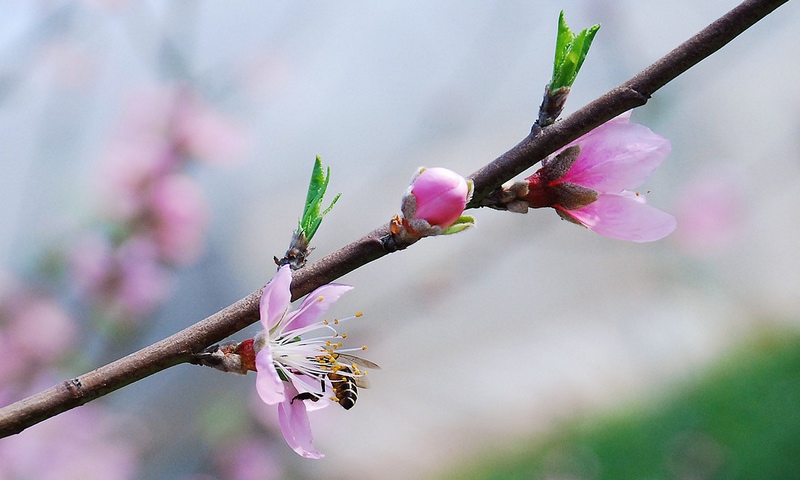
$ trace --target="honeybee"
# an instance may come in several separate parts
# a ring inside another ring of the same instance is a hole
[[[381,367],[371,361],[352,355],[341,353],[333,353],[333,358],[337,361],[337,365],[331,371],[326,374],[332,385],[334,398],[346,411],[354,406],[357,400],[358,394],[358,387],[363,388],[369,388],[369,384],[364,374],[359,372],[358,367],[369,369],[380,369]],[[303,392],[295,396],[291,401],[298,400],[310,400],[316,402],[323,396],[312,392]],[[325,382],[321,379],[321,387],[323,394],[325,391]],[[339,363],[340,360],[346,360],[350,366]]]

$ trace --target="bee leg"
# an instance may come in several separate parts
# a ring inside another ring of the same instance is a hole
[[[310,400],[314,402],[318,401],[320,397],[311,392],[303,392],[293,397],[289,404],[293,404],[294,400]]]

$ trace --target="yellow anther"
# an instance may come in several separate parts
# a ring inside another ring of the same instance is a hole
[[[363,351],[367,350],[367,346],[365,345],[361,347],[362,352]]]
[[[329,323],[327,319],[325,319],[324,321],[323,319],[323,324],[325,325],[329,325]]]
[[[347,338],[347,334],[346,333],[342,333],[341,336],[344,340],[345,339]]]
[[[337,325],[338,325],[339,321],[338,319],[334,319],[334,324]]]
[[[355,317],[359,318],[359,317],[363,316],[363,313],[360,311],[359,311],[355,313]]]
[[[322,302],[324,299],[324,297],[323,296],[319,296],[317,300],[318,302]]]

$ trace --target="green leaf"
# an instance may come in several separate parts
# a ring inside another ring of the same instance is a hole
[[[562,10],[559,16],[557,38],[554,59],[554,69],[549,87],[552,92],[563,87],[571,87],[575,80],[591,46],[593,40],[600,27],[599,23],[583,30],[576,35],[570,30],[564,18],[564,13]]]
[[[330,180],[330,167],[323,171],[321,158],[317,155],[316,157],[310,181],[303,214],[299,221],[298,230],[305,235],[306,239],[310,242],[320,225],[324,216],[328,213],[339,198],[341,193],[338,194],[327,208],[321,212],[321,206],[323,198]]]

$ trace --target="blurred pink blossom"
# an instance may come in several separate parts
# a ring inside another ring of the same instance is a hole
[[[195,260],[202,251],[209,214],[207,205],[202,191],[197,183],[189,177],[179,174],[172,174],[160,178],[152,187],[150,199],[155,231],[154,236],[162,256],[168,262],[179,264],[186,264]]]
[[[165,144],[159,139],[149,142],[143,139],[136,142],[117,142],[109,148],[100,166],[96,182],[100,197],[100,208],[105,217],[115,222],[128,222],[136,219],[144,214],[147,203],[149,190],[153,182],[163,174],[167,166],[169,153]]]
[[[0,386],[11,387],[12,383],[27,384],[39,369],[45,368],[62,360],[73,347],[76,335],[76,327],[74,321],[60,306],[55,300],[41,293],[15,285],[8,285],[0,291],[0,351],[5,352],[0,367]]]
[[[98,59],[89,52],[89,50],[74,41],[67,41],[59,38],[44,45],[39,54],[41,63],[47,68],[53,77],[54,83],[58,86],[69,89],[88,87],[97,76]]]
[[[249,149],[249,142],[241,126],[236,125],[233,120],[214,111],[199,99],[188,93],[179,94],[174,113],[173,135],[176,143],[189,155],[208,163],[219,165],[237,163],[243,159]]]
[[[135,478],[138,467],[138,460],[135,446],[123,438],[123,433],[104,409],[92,404],[68,411],[29,428],[17,435],[4,439],[0,444],[0,480],[34,479],[39,480],[81,480],[88,479],[123,480]]]
[[[74,247],[70,262],[72,277],[79,291],[101,306],[106,312],[132,320],[130,315],[137,316],[147,314],[157,307],[170,291],[170,275],[159,259],[159,249],[153,239],[142,236],[131,237],[113,251],[106,239],[98,235],[87,235]]]
[[[183,172],[191,161],[200,159],[221,164],[243,154],[247,141],[239,128],[230,120],[216,113],[186,86],[168,85],[141,90],[133,95],[121,114],[119,131],[107,151],[100,169],[98,187],[107,233],[88,236],[81,240],[72,253],[71,266],[78,289],[98,302],[107,313],[126,316],[142,315],[157,307],[166,297],[170,266],[194,262],[202,252],[209,219],[209,209],[200,186]]]
[[[167,295],[170,287],[170,276],[166,270],[158,261],[158,246],[150,239],[142,237],[134,237],[121,246],[116,254],[119,267],[117,280],[118,288],[116,301],[124,311],[136,314],[145,314],[156,308]]]
[[[69,254],[69,267],[72,280],[79,291],[85,295],[94,296],[100,295],[114,268],[114,258],[109,240],[104,236],[97,233],[90,233],[79,238],[72,247]]]
[[[253,436],[243,436],[216,449],[215,456],[215,464],[223,480],[277,480],[285,477],[285,473],[279,461],[272,452],[273,446],[261,438]]]
[[[701,174],[688,181],[676,197],[678,199],[675,206],[678,226],[674,240],[682,248],[688,252],[698,255],[706,255],[720,253],[735,242],[743,221],[742,215],[744,204],[744,185],[726,172],[716,169],[712,172]]]
[[[25,298],[16,298],[12,305],[5,334],[8,341],[13,344],[13,351],[15,355],[23,355],[39,363],[44,364],[55,362],[59,359],[74,346],[76,331],[74,320],[51,298],[36,295]]]

